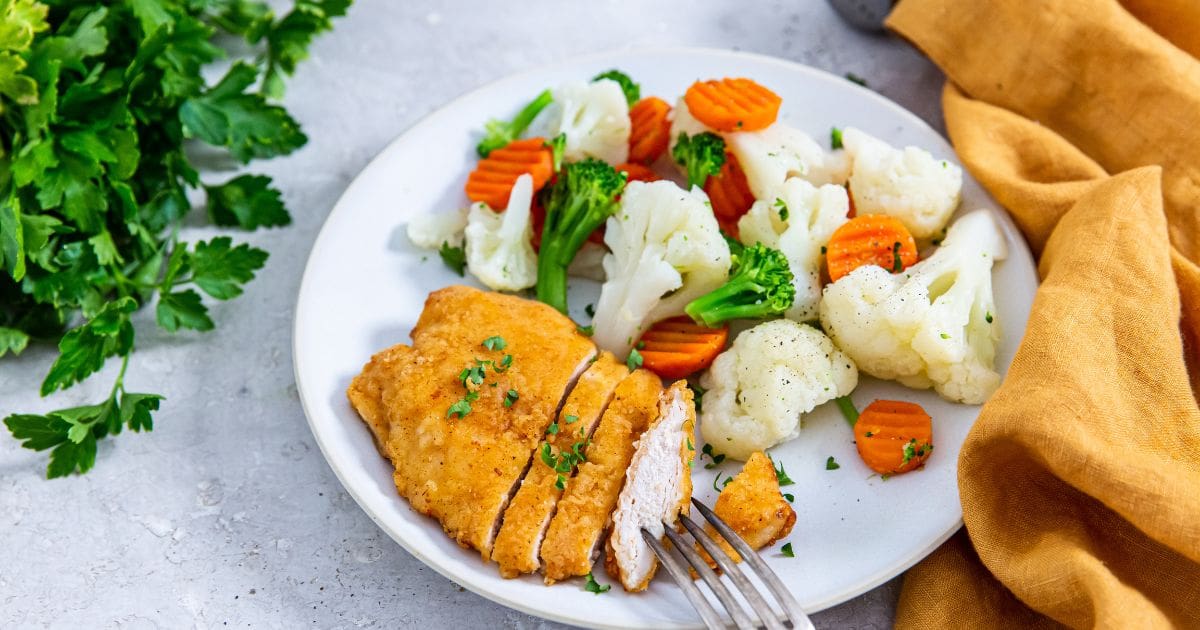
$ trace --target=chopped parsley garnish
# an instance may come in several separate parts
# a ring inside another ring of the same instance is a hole
[[[990,311],[986,313],[985,317],[985,321],[989,324],[993,322],[993,317]]]
[[[499,363],[493,365],[493,371],[497,373],[502,373],[511,367],[513,360],[512,354],[505,354]]]
[[[843,149],[842,129],[833,126],[830,131],[830,141],[831,149],[834,150]]]
[[[916,439],[912,439],[904,445],[903,452],[902,465],[908,464],[916,455]]]
[[[784,465],[781,461],[775,469],[777,480],[780,486],[792,485],[795,482],[789,477],[784,469]]]
[[[790,558],[794,558],[795,556],[792,545],[790,542],[785,544],[781,548],[781,553],[785,556]]]
[[[466,368],[462,370],[459,375],[459,379],[464,387],[467,387],[468,382],[472,383],[476,385],[482,384],[485,378],[485,366],[488,362],[482,362],[477,360],[475,366]]]
[[[866,432],[865,433],[865,437],[869,438],[874,436],[875,434],[874,432],[868,431]]]
[[[566,478],[563,474],[558,474],[555,482],[555,486],[559,491],[565,490]]]
[[[588,337],[592,337],[594,333],[594,325],[590,325],[584,326],[577,325],[577,332],[583,335]]]
[[[793,495],[789,493],[784,493],[783,496],[786,500],[790,503],[794,502],[794,495]]]
[[[693,384],[689,383],[689,387],[693,392],[694,403],[695,411],[698,413],[702,411],[702,403],[703,397],[707,390],[697,384]]]
[[[643,365],[643,358],[636,348],[631,348],[630,352],[626,360],[626,364],[630,372],[632,372],[639,368]]]
[[[825,468],[827,470],[835,470],[840,468],[840,464],[838,464],[833,456],[829,456],[826,461]]]
[[[895,242],[892,249],[893,257],[892,273],[897,273],[903,269],[903,264],[899,253],[901,246],[901,242]]]
[[[489,350],[503,350],[506,348],[507,344],[503,337],[499,336],[492,336],[482,341],[482,346]]]
[[[512,407],[519,398],[517,390],[513,389],[509,389],[506,394],[504,400],[504,406],[508,408]]]
[[[559,426],[557,422],[553,422],[546,428],[546,434],[553,435],[557,434],[559,430]]]
[[[593,574],[589,572],[586,577],[585,590],[598,595],[606,592],[611,589],[611,585],[603,585],[598,583],[594,578]]]
[[[718,472],[714,478],[712,486],[717,492],[721,492],[723,488],[717,485],[721,477],[722,473]]]
[[[465,249],[462,247],[453,247],[448,242],[444,242],[438,251],[439,255],[446,266],[457,273],[460,276],[465,276],[464,272],[466,265]]]
[[[712,460],[711,463],[705,465],[705,469],[711,469],[722,463],[726,459],[726,455],[714,453],[711,444],[705,444],[702,449],[702,456],[707,455]]]
[[[859,85],[865,87],[869,87],[867,81],[862,77],[852,72],[848,72],[843,76],[851,82]]]
[[[940,338],[943,339],[950,339],[950,335],[946,333],[940,333]]]
[[[571,424],[577,422],[580,418],[576,415],[565,415],[565,424]]]
[[[787,221],[789,217],[789,211],[786,202],[780,198],[776,198],[774,206],[778,211],[779,217],[781,221]]]
[[[456,402],[449,407],[446,417],[449,419],[456,415],[461,418],[471,412],[472,408],[469,401],[465,398]]]
[[[585,313],[591,318],[595,317],[595,305],[590,303],[585,306]]]

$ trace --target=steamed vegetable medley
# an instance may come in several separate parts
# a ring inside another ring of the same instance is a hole
[[[538,93],[513,119],[488,121],[477,147],[479,159],[465,186],[470,208],[417,218],[407,229],[414,244],[439,251],[446,263],[497,291],[533,290],[538,299],[566,313],[570,276],[603,282],[591,322],[578,328],[603,348],[670,379],[692,376],[703,396],[700,430],[713,451],[738,459],[798,436],[805,414],[834,399],[855,429],[857,446],[865,462],[880,473],[895,474],[918,468],[933,450],[932,421],[918,405],[902,401],[874,401],[859,415],[848,397],[857,385],[859,371],[914,388],[931,388],[948,401],[981,405],[1000,384],[993,362],[999,331],[991,284],[991,266],[1006,255],[1005,240],[991,214],[977,209],[949,222],[960,203],[962,169],[917,147],[898,148],[855,128],[831,129],[829,149],[780,118],[781,97],[748,78],[696,81],[673,106],[659,97],[641,95],[638,83],[614,70]]]

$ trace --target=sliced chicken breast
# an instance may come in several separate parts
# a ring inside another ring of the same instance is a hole
[[[382,384],[382,405],[388,420],[386,451],[395,466],[394,483],[416,511],[438,519],[447,533],[461,545],[479,550],[485,561],[489,558],[501,514],[530,464],[531,457],[569,389],[596,351],[590,340],[578,333],[572,321],[543,303],[455,285],[431,293],[412,335],[413,342],[410,350],[395,349],[397,360],[379,369],[373,378]],[[360,400],[355,406],[365,418],[374,411]],[[483,368],[478,384],[471,375],[473,368]]]
[[[738,474],[722,489],[713,511],[755,550],[768,546],[789,535],[796,520],[796,512],[782,495],[775,468],[769,457],[761,450],[752,454]],[[706,525],[706,530],[735,561],[741,561],[739,554],[715,532],[711,525]],[[716,568],[715,562],[697,544],[697,549],[712,567]]]
[[[390,375],[394,373],[396,363],[408,360],[412,349],[403,345],[397,345],[375,354],[364,368],[362,372],[353,379],[348,389],[347,394],[351,404],[361,416],[371,433],[377,449],[383,455],[390,460],[387,447],[390,430],[387,412],[383,404],[383,389]]]
[[[610,353],[602,352],[594,363],[583,373],[561,409],[556,422],[552,424],[517,492],[504,513],[503,521],[493,546],[491,558],[498,563],[501,575],[508,578],[540,569],[539,553],[542,541],[566,484],[575,470],[573,465],[567,465],[565,471],[560,472],[541,461],[540,452],[548,444],[552,456],[556,457],[563,453],[570,453],[576,444],[585,445],[592,436],[618,385],[628,374],[628,368]]]
[[[658,414],[658,401],[662,388],[661,380],[651,372],[640,369],[628,375],[618,386],[585,452],[586,460],[568,482],[542,543],[540,551],[545,582],[549,584],[572,577],[585,575],[592,571],[592,566],[625,478],[625,472],[634,454],[634,444]],[[536,462],[533,466],[544,466],[543,462]]]
[[[612,517],[612,529],[607,546],[606,565],[609,575],[618,580],[628,592],[644,591],[657,569],[658,560],[640,532],[644,528],[659,538],[663,538],[664,526],[676,527],[679,513],[689,514],[692,489],[690,472],[694,449],[695,410],[692,392],[683,381],[678,381],[662,393],[658,405],[657,418],[638,440],[635,453],[625,475],[625,482]]]

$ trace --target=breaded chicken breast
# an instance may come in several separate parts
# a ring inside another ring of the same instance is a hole
[[[575,323],[549,306],[521,298],[454,285],[431,293],[411,335],[413,342],[410,351],[396,350],[396,360],[379,369],[373,377],[382,384],[381,399],[388,421],[386,450],[395,467],[394,480],[399,493],[419,512],[438,519],[447,533],[461,545],[479,550],[485,561],[489,558],[500,516],[530,463],[531,457],[568,391],[596,351],[590,340],[577,332]],[[352,385],[350,396],[360,414],[371,415],[370,405],[362,402]]]
[[[503,521],[492,549],[491,558],[498,563],[501,575],[508,578],[540,569],[539,553],[542,541],[566,484],[575,470],[570,463],[560,472],[546,464],[538,454],[534,459],[517,492],[504,513]],[[539,452],[549,444],[551,456],[557,457],[563,453],[571,453],[575,444],[587,444],[614,395],[615,389],[628,373],[627,367],[610,353],[602,351],[597,359],[581,376],[563,406],[556,421],[539,447]]]
[[[386,447],[390,430],[387,412],[383,404],[383,389],[389,375],[394,373],[396,361],[406,361],[412,351],[408,346],[397,345],[375,354],[364,368],[362,372],[353,379],[347,391],[350,402],[362,418],[372,434],[376,447],[386,458],[391,459]]]
[[[755,550],[768,546],[790,534],[796,520],[796,514],[792,507],[782,496],[775,468],[769,457],[761,450],[752,454],[738,474],[723,488],[714,506],[714,512]],[[711,525],[706,525],[706,529],[712,538],[736,561],[741,561],[739,554],[715,532]],[[697,544],[697,549],[712,567],[716,568],[715,562]]]
[[[560,580],[589,573],[625,478],[626,471],[634,455],[634,444],[658,414],[658,401],[662,388],[660,379],[649,371],[638,369],[621,381],[585,452],[586,460],[569,481],[541,546],[544,578],[547,585]],[[535,462],[534,466],[544,466],[542,462]]]
[[[640,532],[644,528],[661,539],[666,526],[676,527],[679,513],[689,514],[692,490],[691,465],[694,454],[695,412],[693,394],[682,379],[664,391],[659,400],[657,418],[638,440],[636,451],[626,472],[625,482],[612,517],[612,530],[607,544],[606,565],[609,575],[618,580],[628,592],[644,591],[657,569],[658,560]]]

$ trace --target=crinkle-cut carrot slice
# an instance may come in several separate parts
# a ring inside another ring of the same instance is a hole
[[[527,173],[531,175],[535,192],[543,187],[553,175],[553,153],[542,138],[530,138],[514,141],[499,149],[494,150],[485,158],[480,159],[475,170],[470,173],[465,188],[467,196],[471,201],[485,203],[494,211],[501,212],[506,208],[513,187],[520,176]]]
[[[635,103],[630,109],[631,129],[629,145],[629,161],[648,165],[654,162],[665,152],[669,145],[671,124],[669,119],[670,105],[662,99],[655,97],[646,97]]]
[[[644,333],[636,346],[643,359],[643,366],[666,379],[679,379],[707,368],[724,349],[728,340],[728,327],[708,328],[694,323],[689,317],[682,316],[661,321],[655,324]]]
[[[753,193],[749,189],[745,174],[733,153],[726,153],[726,159],[717,176],[707,178],[704,189],[709,197],[713,212],[723,230],[727,233],[736,238],[738,220],[749,211],[755,200]]]
[[[899,220],[888,215],[875,214],[857,216],[843,224],[834,232],[826,246],[826,264],[831,281],[836,281],[862,265],[877,265],[896,274],[917,262],[918,254],[914,238]]]
[[[860,414],[854,428],[857,449],[864,462],[873,470],[881,474],[898,474],[910,471],[922,465],[934,449],[931,418],[920,405],[910,402],[887,400],[876,400],[866,407]]]
[[[688,88],[683,98],[692,116],[700,122],[717,131],[725,132],[761,130],[773,124],[777,118],[782,99],[773,92],[748,78],[726,78],[717,80],[698,81]]]
[[[628,182],[637,181],[650,182],[657,181],[661,179],[653,170],[648,167],[638,163],[623,163],[616,166],[615,170],[626,173]]]

